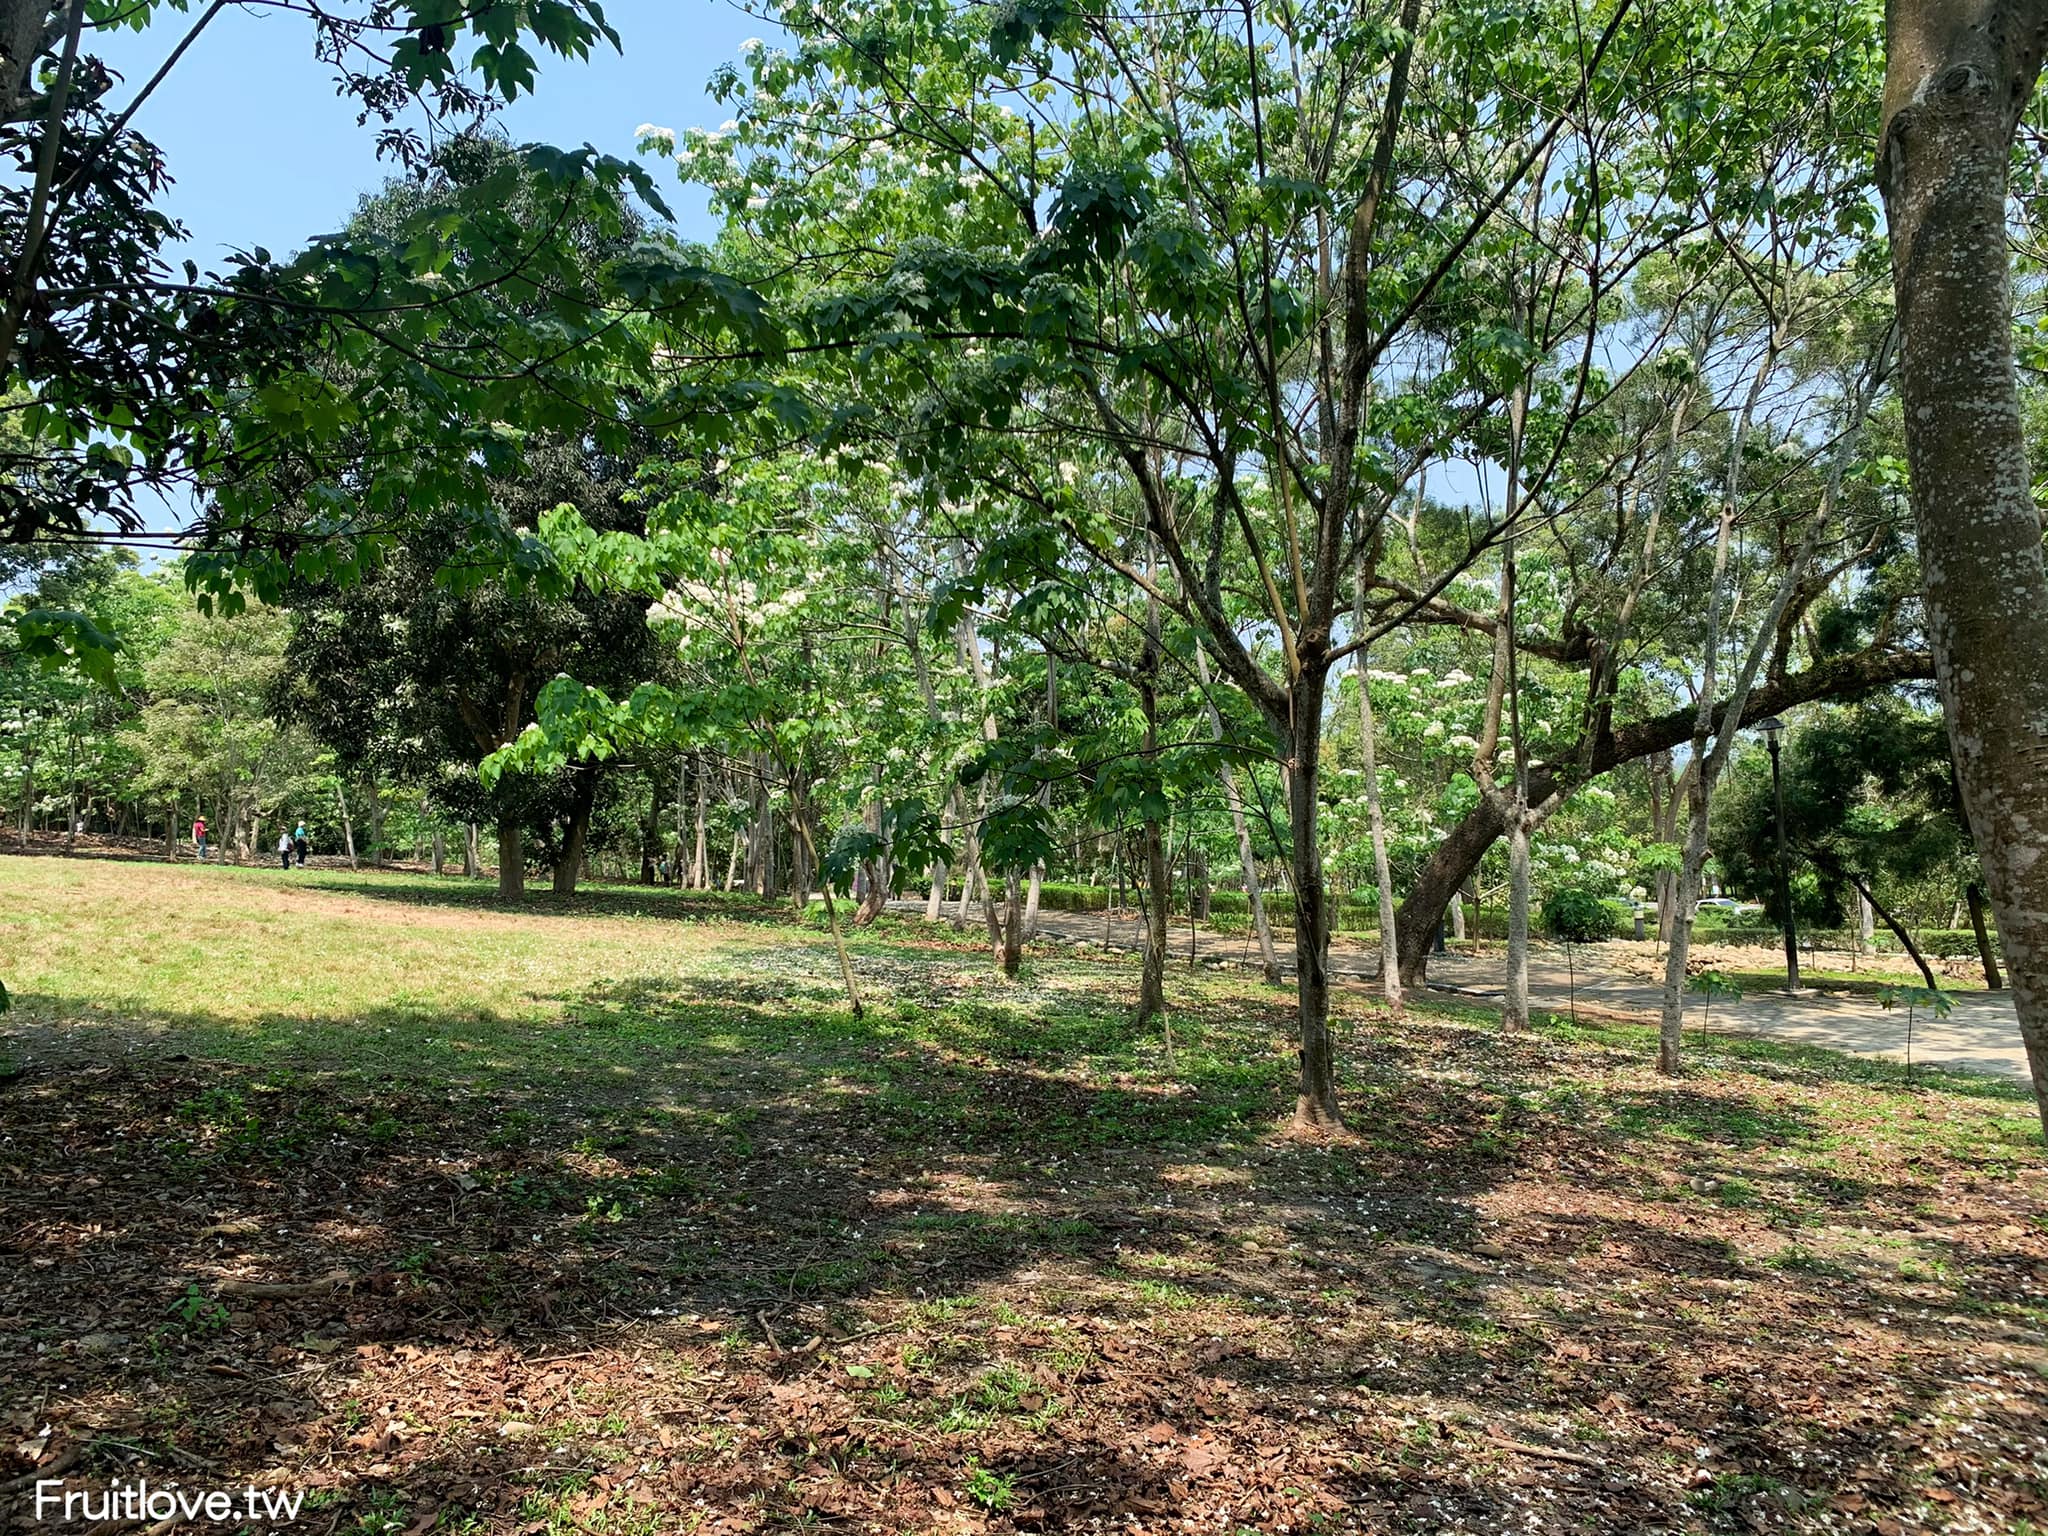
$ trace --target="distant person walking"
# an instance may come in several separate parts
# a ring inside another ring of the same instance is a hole
[[[192,828],[192,839],[198,860],[203,863],[207,859],[208,841],[207,824],[203,816],[195,818]]]
[[[309,848],[308,834],[303,819],[297,825],[293,835],[293,843],[298,867],[304,869]]]
[[[280,834],[277,848],[282,868],[288,871],[293,867],[293,857],[295,849],[294,839],[289,832]]]

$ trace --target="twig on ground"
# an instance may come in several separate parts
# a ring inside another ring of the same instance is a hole
[[[260,1300],[296,1299],[325,1294],[354,1285],[361,1277],[349,1271],[338,1270],[316,1281],[288,1283],[265,1282],[230,1279],[222,1281],[217,1288],[220,1294]]]
[[[1487,1438],[1493,1443],[1524,1455],[1563,1462],[1603,1471],[1607,1464],[1596,1458],[1575,1452],[1532,1444],[1510,1438],[1493,1427],[1488,1427]]]
[[[12,1492],[32,1485],[40,1480],[54,1478],[79,1462],[82,1452],[75,1447],[64,1452],[48,1465],[36,1468],[25,1474],[0,1482],[0,1494]]]

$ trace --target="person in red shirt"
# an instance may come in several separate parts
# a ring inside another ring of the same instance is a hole
[[[208,848],[207,837],[207,823],[202,815],[195,819],[192,828],[192,838],[198,860],[205,863]]]

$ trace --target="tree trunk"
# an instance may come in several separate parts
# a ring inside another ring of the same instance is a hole
[[[381,791],[373,775],[369,782],[368,799],[371,841],[371,860],[374,866],[382,866],[386,858],[384,833],[385,823],[384,807]]]
[[[926,917],[928,921],[940,921],[949,886],[949,869],[945,860],[935,862],[932,871],[932,884],[927,904]],[[972,831],[968,824],[968,811],[964,793],[957,782],[949,785],[947,795],[947,813],[962,839],[971,839]],[[963,917],[955,924],[956,928],[964,925],[964,908]]]
[[[1681,869],[1679,900],[1682,908],[1697,900],[1707,849],[1707,821],[1718,778],[1731,756],[1738,729],[1766,652],[1779,641],[1780,625],[1821,536],[1828,526],[1846,467],[1884,369],[1884,353],[1874,358],[1850,401],[1821,498],[1791,559],[1784,566],[1772,597],[1738,668],[1725,719],[1716,724],[1713,706],[1718,649],[1726,628],[1732,626],[1728,568],[1731,534],[1741,506],[1739,495],[1744,445],[1756,404],[1780,354],[1784,333],[1782,320],[1767,346],[1733,430],[1709,596],[1700,698],[1686,773],[1690,776],[1688,803],[1692,816]],[[1682,1042],[1682,990],[1692,931],[1692,912],[1683,909],[1676,920],[1667,958],[1664,1009],[1660,1032],[1660,1070],[1675,1076]]]
[[[1678,789],[1673,770],[1673,760],[1669,750],[1653,754],[1648,766],[1652,841],[1671,844],[1677,840]],[[1676,878],[1673,870],[1661,869],[1653,874],[1657,911],[1656,942],[1667,943],[1670,936],[1676,897]]]
[[[1377,775],[1376,721],[1370,697],[1368,651],[1363,647],[1357,653],[1356,678],[1359,693],[1362,752],[1371,847],[1376,881],[1383,995],[1390,1013],[1398,1020],[1403,1016],[1403,998],[1400,977],[1398,926],[1381,795]],[[1362,581],[1356,623],[1363,629]]]
[[[1023,939],[1023,901],[1019,877],[1012,871],[1005,879],[1006,899],[1000,953],[1000,964],[1004,976],[1015,978],[1021,967],[1021,954]]]
[[[501,901],[522,901],[525,893],[525,864],[523,846],[523,830],[516,816],[504,815],[498,820],[498,893]]]
[[[678,886],[685,885],[684,866],[688,844],[687,829],[689,811],[688,788],[688,758],[678,756],[673,849],[669,868],[671,883]]]
[[[1454,896],[1475,873],[1490,848],[1507,831],[1507,821],[1496,797],[1481,795],[1468,811],[1445,834],[1410,885],[1408,895],[1398,914],[1402,981],[1409,987],[1424,986],[1429,935]]]
[[[994,883],[989,879],[989,872],[984,867],[979,873],[978,887],[980,891],[983,917],[992,955],[1000,962],[1002,954],[1004,925],[1004,915],[997,902]]]
[[[463,873],[466,878],[477,878],[481,870],[478,845],[479,841],[479,829],[476,823],[470,822],[464,826],[464,864]]]
[[[353,833],[352,823],[344,792],[338,779],[335,788],[338,811],[343,832],[345,850],[351,870],[359,868]]]
[[[1861,899],[1869,905],[1890,930],[1920,971],[1924,982],[1930,990],[1939,990],[1939,983],[1928,961],[1913,939],[1910,932],[1894,914],[1879,902],[1869,885],[1850,868],[1815,855],[1808,849],[1809,856],[1815,863],[1849,882],[1858,892]]]
[[[1967,814],[1975,830],[2044,1128],[2048,1130],[2048,821],[2040,813],[2041,766],[2048,761],[2048,575],[2023,432],[2014,363],[2007,229],[2007,183],[2016,127],[2032,96],[2048,39],[2048,10],[2037,0],[1892,0],[1887,9],[1888,61],[1878,179],[1888,215],[1902,361],[1900,391],[1928,633]]]
[[[710,883],[709,876],[707,830],[708,795],[708,779],[700,756],[697,767],[697,790],[694,815],[694,841],[692,855],[691,886],[695,889],[707,889]]]
[[[1164,974],[1168,941],[1170,889],[1163,834],[1157,817],[1144,820],[1141,833],[1147,890],[1146,925],[1137,1016],[1141,1024],[1164,1013]],[[1144,724],[1143,749],[1149,770],[1158,771],[1158,684],[1162,659],[1160,606],[1156,597],[1148,597],[1141,662],[1136,681]]]
[[[980,871],[980,851],[978,835],[970,824],[964,840],[964,857],[961,867],[961,890],[953,921],[954,930],[964,933],[974,891]]]
[[[1137,1021],[1147,1023],[1164,1012],[1164,976],[1169,937],[1170,876],[1168,872],[1162,826],[1156,819],[1142,822],[1141,841],[1146,874],[1144,899],[1146,920]]]
[[[1691,933],[1700,894],[1699,885],[1707,848],[1707,818],[1704,804],[1695,803],[1688,830],[1685,851],[1675,877],[1674,904],[1666,956],[1659,1045],[1659,1071],[1674,1076],[1681,1070],[1683,1011]],[[1695,777],[1689,796],[1694,802],[1704,802],[1703,781]]]
[[[830,885],[822,885],[822,900],[837,959],[853,1017],[857,1019],[863,1017],[864,1007],[858,992],[855,976],[839,922],[835,900]],[[820,863],[815,846],[801,814],[791,816],[793,842],[800,841],[807,851],[814,867]]]
[[[1502,805],[1483,795],[1445,835],[1417,875],[1399,911],[1402,980],[1407,986],[1422,986],[1431,935],[1454,893],[1466,885],[1495,841],[1505,834],[1507,826]],[[1743,726],[1808,702],[1850,700],[1900,682],[1926,679],[1932,673],[1926,657],[1912,652],[1876,647],[1840,659],[1817,663],[1804,671],[1762,681],[1742,698],[1739,719]],[[1579,741],[1550,762],[1531,765],[1529,801],[1532,807],[1550,815],[1588,777],[1687,742],[1695,722],[1695,706],[1688,705],[1596,738],[1589,757]],[[1716,730],[1730,724],[1727,701],[1716,710]]]
[[[1031,868],[1025,903],[1023,922],[1023,940],[1027,943],[1037,940],[1045,866],[1042,861]],[[1056,738],[1060,729],[1058,700],[1057,663],[1048,650],[1044,655],[1046,671],[1046,687],[1047,731]],[[1045,779],[1040,785],[1037,797],[1039,802],[1049,813],[1052,805],[1051,781]]]
[[[1251,924],[1257,939],[1265,981],[1278,985],[1281,975],[1259,879],[1248,820],[1231,765],[1227,759],[1219,764],[1219,777],[1226,804],[1232,819]],[[1207,651],[1198,646],[1195,655],[1198,677],[1208,709],[1213,739],[1220,743],[1224,740],[1222,717],[1213,700]]]
[[[1510,821],[1509,834],[1510,883],[1506,973],[1502,1027],[1509,1032],[1524,1029],[1529,1024],[1528,975],[1530,886],[1530,856],[1529,815],[1518,805]]]
[[[1965,895],[1971,924],[1983,970],[1987,990],[1995,991],[2002,990],[2003,986],[1995,951],[1987,925],[1982,888],[1973,880],[1966,887]]]
[[[1462,892],[1454,892],[1450,899],[1449,912],[1451,928],[1451,937],[1462,942],[1467,936],[1465,912]]]
[[[554,894],[562,896],[574,895],[584,862],[597,783],[597,772],[586,766],[576,769],[570,818],[565,832],[562,853],[552,872],[552,887]]]
[[[443,829],[438,826],[433,830],[431,844],[432,872],[436,875],[440,875],[444,872],[445,860],[445,838]]]
[[[1291,735],[1289,811],[1294,904],[1298,1027],[1300,1043],[1300,1085],[1294,1119],[1297,1127],[1334,1127],[1342,1125],[1336,1091],[1334,1049],[1328,1026],[1328,955],[1330,934],[1325,875],[1319,847],[1319,781],[1320,733],[1327,673],[1305,670],[1291,688],[1292,718],[1303,724]]]

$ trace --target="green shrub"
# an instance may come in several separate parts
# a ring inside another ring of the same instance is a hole
[[[1566,943],[1594,943],[1614,938],[1621,932],[1625,914],[1620,903],[1583,888],[1565,887],[1550,892],[1542,904],[1543,927],[1555,938]]]

